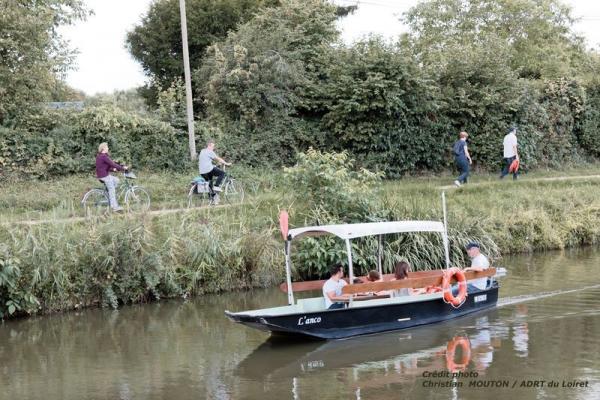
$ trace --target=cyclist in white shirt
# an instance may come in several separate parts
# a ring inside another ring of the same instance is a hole
[[[206,148],[201,150],[198,158],[199,172],[204,179],[209,182],[210,188],[216,192],[220,192],[221,190],[220,186],[225,176],[225,172],[213,165],[212,161],[215,160],[219,163],[228,166],[232,165],[221,158],[214,152],[215,144],[215,140],[208,140]],[[212,177],[217,177],[216,186],[213,187]]]
[[[503,156],[504,166],[500,176],[500,179],[509,174],[509,168],[514,160],[519,160],[519,157],[517,147],[518,146],[516,132],[517,134],[517,127],[512,127],[507,135],[505,135],[503,142]],[[517,171],[513,171],[513,180],[516,180],[518,175]]]

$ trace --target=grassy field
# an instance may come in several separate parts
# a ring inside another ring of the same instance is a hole
[[[20,221],[59,219],[84,216],[81,200],[84,193],[92,187],[102,187],[92,175],[75,176],[44,181],[32,180],[12,182],[0,182],[0,223],[8,223]],[[136,183],[147,188],[151,196],[151,210],[179,209],[187,207],[187,194],[194,174],[182,174],[166,172],[156,173],[140,171]],[[572,185],[600,182],[600,177],[578,178],[600,174],[600,164],[558,171],[554,170],[541,170],[521,176],[520,180],[513,186],[518,189],[534,181],[538,187],[557,187],[550,179],[567,178],[563,185],[558,183],[558,187],[572,188]],[[420,193],[426,192],[431,195],[444,188],[451,194],[455,189],[451,187],[454,175],[444,174],[431,176],[421,176],[394,181],[384,181],[383,186],[384,192],[400,194],[409,201]],[[285,185],[281,173],[258,173],[243,169],[233,171],[236,177],[243,181],[248,201],[254,201],[259,198],[271,198],[277,195]],[[497,175],[483,174],[475,174],[470,178],[470,183],[459,190],[462,196],[479,193],[478,200],[485,200],[485,193],[490,189],[490,197],[507,182],[497,180]]]
[[[8,223],[18,221],[60,219],[75,217],[81,217],[85,215],[81,203],[82,197],[89,189],[102,186],[94,177],[90,176],[75,176],[44,181],[33,180],[12,182],[0,182],[0,222]],[[141,185],[149,191],[151,198],[151,210],[179,209],[187,207],[187,198],[191,179],[196,175],[192,174],[180,174],[167,172],[159,173],[150,173],[142,171],[136,173],[138,177],[136,184]],[[254,198],[257,193],[269,194],[277,183],[275,177],[254,176],[251,171],[245,170],[238,172],[234,170],[235,176],[240,178],[243,182],[248,199]],[[122,175],[116,175],[121,179]]]
[[[277,216],[281,208],[290,210],[292,227],[310,223],[311,211],[306,206],[306,198],[293,195],[298,189],[286,186],[281,173],[255,175],[250,171],[233,172],[245,183],[247,194],[245,203],[224,207],[210,207],[165,213],[112,215],[98,219],[70,218],[83,216],[79,203],[83,193],[95,184],[93,177],[79,176],[44,182],[34,181],[3,183],[0,192],[0,314],[17,315],[57,311],[97,305],[114,306],[169,297],[186,297],[205,293],[275,285],[283,278],[283,247],[278,231]],[[596,244],[600,241],[600,178],[593,167],[529,174],[514,182],[510,179],[501,181],[492,175],[476,175],[467,186],[446,189],[452,263],[465,263],[464,244],[471,240],[480,240],[484,251],[497,261],[504,254]],[[442,219],[440,194],[453,179],[450,175],[387,181],[372,190],[374,213],[387,219]],[[150,190],[153,210],[184,209],[191,176],[166,173],[141,173],[139,183]],[[399,254],[418,267],[443,265],[443,252],[432,250],[435,240],[396,238],[385,246],[388,261]],[[319,274],[335,252],[318,255],[300,247],[295,273],[300,276]],[[372,251],[366,243],[357,258],[357,268],[368,269]],[[323,255],[321,269],[308,265],[306,260]],[[31,226],[23,221],[45,221]]]

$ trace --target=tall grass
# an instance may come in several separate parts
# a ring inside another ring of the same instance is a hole
[[[326,222],[326,209],[311,210],[308,202],[282,183],[282,175],[250,175],[242,179],[255,185],[250,191],[250,201],[237,207],[204,209],[165,215],[129,215],[70,223],[32,225],[0,224],[0,311],[4,316],[56,311],[91,306],[110,306],[175,297],[185,298],[205,293],[268,286],[281,282],[283,275],[283,247],[278,231],[277,216],[281,207],[290,210],[291,226],[305,226],[316,216]],[[480,241],[484,252],[499,266],[502,254],[543,250],[596,244],[600,242],[600,180],[591,178],[568,181],[535,181],[528,177],[516,182],[495,180],[491,177],[479,177],[480,184],[446,190],[452,265],[463,265],[467,263],[463,245],[472,240]],[[444,177],[383,182],[381,190],[373,191],[370,220],[442,219],[440,185],[449,181]],[[7,220],[46,209],[55,210],[84,190],[93,178],[75,177],[56,181],[16,183],[0,193],[0,215]],[[390,271],[394,261],[405,258],[417,269],[439,268],[445,264],[443,249],[438,235],[391,235],[384,240],[384,263],[386,271]],[[308,239],[295,245],[295,279],[325,277],[328,264],[346,260],[344,244],[335,238]],[[187,175],[149,174],[143,184],[149,187],[156,207],[169,207],[177,204],[186,194]],[[355,273],[364,273],[375,266],[377,243],[373,240],[360,240],[355,242]]]
[[[0,279],[0,311],[4,314],[19,313],[47,312],[96,305],[116,306],[120,304],[140,302],[167,297],[186,297],[204,293],[272,285],[281,281],[282,269],[280,265],[282,246],[276,241],[273,232],[275,225],[267,212],[258,214],[253,207],[240,207],[236,209],[191,212],[181,216],[170,215],[153,218],[141,216],[120,219],[91,221],[84,223],[1,227],[0,232],[0,260],[8,260],[19,269],[19,274],[4,274],[4,280]],[[16,308],[8,309],[5,302],[14,300]],[[23,301],[25,297],[33,296],[39,303]],[[261,230],[253,229],[258,223],[262,226]],[[16,293],[7,289],[17,287]]]

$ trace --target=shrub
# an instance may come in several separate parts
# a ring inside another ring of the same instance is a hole
[[[110,106],[101,106],[80,111],[50,112],[46,115],[38,116],[16,128],[0,128],[0,167],[5,174],[33,177],[46,177],[93,171],[97,146],[102,142],[109,142],[112,157],[135,168],[144,167],[155,169],[179,170],[185,167],[187,162],[186,146],[188,137],[181,131],[177,131],[167,124],[156,120],[126,113]],[[60,116],[57,120],[49,117],[54,115]]]

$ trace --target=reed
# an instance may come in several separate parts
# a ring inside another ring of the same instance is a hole
[[[250,173],[244,180],[252,183],[248,202],[234,207],[202,209],[163,215],[128,215],[73,222],[30,225],[5,223],[0,226],[0,312],[4,316],[51,312],[91,306],[111,306],[169,298],[185,298],[206,293],[271,286],[281,282],[283,275],[283,247],[278,229],[277,216],[281,208],[289,209],[292,227],[310,224],[315,217],[325,222],[332,216],[326,205],[317,208],[285,186],[282,173],[262,174],[253,178]],[[468,241],[477,240],[496,265],[502,265],[501,254],[537,251],[596,244],[600,242],[600,178],[553,181],[539,181],[530,175],[517,182],[497,180],[489,176],[477,177],[476,184],[447,190],[451,261],[455,266],[468,263],[463,248]],[[364,220],[442,219],[439,185],[452,181],[444,176],[381,182],[363,209],[369,211]],[[49,182],[19,182],[3,185],[0,195],[0,214],[5,222],[26,216],[68,215],[79,194],[94,180],[88,177],[73,177]],[[406,259],[417,269],[439,268],[444,265],[443,249],[437,235],[400,235],[387,237],[384,244],[384,266],[388,272],[395,261]],[[346,259],[342,243],[329,239],[309,239],[295,249],[295,279],[325,277],[328,264]],[[168,208],[183,201],[189,175],[145,174],[144,185],[150,189],[155,207]],[[364,273],[375,266],[376,242],[365,240],[355,243],[356,273]]]

